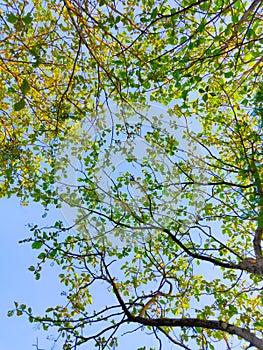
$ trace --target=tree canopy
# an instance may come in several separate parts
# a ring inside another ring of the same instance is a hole
[[[91,344],[99,349],[116,349],[121,334],[133,333],[134,338],[141,328],[156,341],[156,350],[169,343],[177,349],[215,349],[219,346],[263,349],[263,297],[262,286],[263,266],[262,243],[263,221],[263,162],[262,9],[262,1],[221,0],[177,1],[129,0],[111,1],[3,1],[0,9],[1,33],[0,81],[1,87],[1,196],[18,195],[25,204],[31,200],[40,201],[46,209],[54,203],[58,208],[70,207],[74,221],[69,224],[58,221],[51,227],[41,228],[36,225],[31,228],[31,237],[24,240],[40,251],[36,265],[28,267],[38,280],[41,276],[42,266],[51,261],[61,270],[59,276],[65,295],[65,304],[49,307],[44,315],[36,316],[30,306],[17,303],[8,315],[27,314],[30,322],[40,322],[45,330],[55,327],[64,340],[64,349],[80,349]],[[98,290],[104,290],[105,300],[96,300]]]

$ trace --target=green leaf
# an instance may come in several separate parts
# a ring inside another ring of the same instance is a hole
[[[46,256],[47,255],[43,252],[38,255],[38,259],[39,259],[43,260]]]
[[[53,250],[49,253],[49,257],[53,258],[54,257],[56,256],[57,252],[57,250],[53,249],[55,250]]]
[[[13,24],[17,22],[18,18],[17,16],[12,13],[8,13],[10,14],[7,14],[7,20],[8,22]]]
[[[151,15],[151,19],[154,20],[156,18],[158,11],[157,7],[155,7],[152,12]]]
[[[21,88],[23,95],[25,95],[29,92],[30,88],[30,86],[27,80],[28,79],[24,79],[22,83]]]
[[[195,327],[196,331],[200,334],[202,333],[202,328],[198,327]]]
[[[204,1],[206,2],[203,2],[199,5],[201,10],[203,11],[207,11],[210,7],[211,5],[209,1],[208,2]]]
[[[7,314],[8,317],[12,317],[14,314],[14,310],[9,310]]]
[[[33,18],[29,12],[27,15],[22,18],[23,22],[26,24],[30,24],[33,20]]]
[[[43,243],[40,241],[36,241],[34,242],[33,242],[31,246],[33,250],[34,249],[40,249],[42,247]]]
[[[234,73],[231,71],[227,72],[225,74],[226,79],[227,78],[229,78],[234,76]]]
[[[26,103],[24,99],[21,99],[20,101],[14,104],[14,111],[19,111],[23,109],[25,107]]]

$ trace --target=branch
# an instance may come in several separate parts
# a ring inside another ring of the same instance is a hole
[[[152,27],[155,23],[165,18],[168,18],[176,16],[182,13],[184,13],[193,7],[201,4],[207,0],[198,0],[197,2],[193,3],[186,7],[179,10],[168,15],[162,15],[151,21],[141,32],[126,48],[123,52],[129,49],[145,34],[146,34],[147,30]],[[187,40],[189,40],[188,38]],[[158,57],[160,57],[159,55]]]
[[[263,261],[262,250],[261,246],[261,242],[263,235],[263,228],[261,227],[257,227],[253,241],[253,244],[254,250],[257,260],[262,261]]]
[[[244,13],[240,20],[239,21],[234,27],[233,34],[225,44],[222,50],[225,50],[226,49],[237,34],[240,27],[248,18],[249,16],[254,10],[254,8],[256,12],[261,5],[262,0],[254,0],[250,6]],[[256,8],[257,6],[257,10]]]
[[[184,318],[180,319],[166,318],[160,318],[156,319],[150,318],[151,319],[140,317],[128,316],[130,322],[136,322],[147,326],[156,327],[199,327],[209,329],[221,330],[221,331],[238,336],[247,341],[258,349],[263,350],[263,340],[259,338],[254,334],[246,329],[222,321],[214,320],[208,320],[193,318]]]
[[[263,189],[261,177],[258,170],[256,164],[256,162],[253,157],[250,164],[250,170],[254,179],[254,183],[257,189],[257,193],[259,197],[259,209],[257,227],[254,238],[253,242],[254,250],[256,258],[259,262],[263,262],[262,250],[261,243],[263,232]]]
[[[244,328],[236,326],[220,320],[207,320],[195,318],[179,318],[181,319],[173,318],[147,318],[139,316],[133,316],[128,310],[122,299],[116,286],[113,280],[110,278],[110,282],[114,289],[114,292],[122,308],[127,319],[121,322],[128,322],[138,323],[147,326],[160,328],[161,327],[185,327],[192,328],[198,327],[206,329],[212,329],[217,330],[231,334],[239,337],[249,342],[251,346],[255,346],[259,350],[263,350],[263,340],[257,337],[255,334]]]
[[[102,263],[104,267],[107,274],[108,278],[106,279],[112,287],[115,295],[116,295],[118,301],[125,315],[129,318],[131,317],[131,315],[126,305],[121,296],[113,278],[112,277],[109,271],[108,267],[105,262],[102,256]]]
[[[188,248],[173,234],[167,229],[163,227],[163,232],[167,233],[170,238],[180,247],[190,256],[194,258],[213,263],[215,265],[227,268],[245,270],[249,272],[254,274],[263,275],[263,258],[261,255],[261,258],[256,260],[250,258],[246,258],[238,264],[229,263],[227,262],[223,262],[212,257],[207,256],[196,253],[192,251]],[[256,237],[260,237],[257,233],[254,239],[255,242]],[[263,229],[259,229],[262,233]],[[261,250],[261,245],[260,247],[260,252]]]
[[[158,289],[157,293],[153,293],[155,294],[151,295],[151,299],[146,303],[139,314],[140,317],[143,317],[147,310],[148,309],[149,309],[152,304],[157,302],[160,295],[161,296],[166,297],[171,296],[172,292],[172,283],[171,283],[168,281],[166,282],[170,285],[168,293],[162,292],[161,289],[163,286],[164,285],[163,281],[162,281]]]
[[[207,261],[219,266],[227,268],[240,269],[242,268],[238,265],[231,263],[224,262],[217,260],[214,258],[206,256],[193,252],[189,249],[173,234],[167,229],[165,228],[163,228],[163,232],[167,233],[169,237],[191,257],[205,261]]]

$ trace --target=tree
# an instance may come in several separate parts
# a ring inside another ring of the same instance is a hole
[[[222,342],[229,349],[240,341],[240,346],[263,349],[262,294],[263,259],[261,246],[263,226],[262,143],[263,89],[261,84],[262,54],[261,1],[183,1],[179,2],[125,1],[117,3],[110,1],[68,1],[51,1],[41,4],[35,2],[33,8],[22,2],[18,5],[7,2],[6,15],[1,17],[10,33],[3,42],[8,48],[11,42],[14,47],[8,62],[14,73],[18,66],[11,66],[16,53],[20,60],[31,51],[36,66],[20,79],[20,73],[15,72],[16,81],[7,103],[20,88],[22,94],[14,106],[14,114],[21,111],[32,120],[36,109],[53,128],[50,136],[46,127],[34,131],[48,149],[41,155],[48,165],[45,172],[33,178],[30,195],[44,204],[69,205],[77,210],[76,222],[69,227],[59,221],[49,228],[32,227],[32,249],[41,249],[37,265],[29,268],[39,280],[43,264],[52,259],[62,270],[59,277],[65,286],[66,305],[49,308],[44,316],[35,316],[31,308],[16,303],[16,314],[28,314],[30,322],[40,322],[45,329],[56,326],[65,339],[64,349],[71,349],[93,341],[99,349],[114,348],[118,345],[118,329],[133,331],[146,327],[161,345],[165,338],[179,348],[213,349]],[[63,172],[71,161],[68,150],[69,145],[79,161],[76,183],[56,191],[53,187],[55,181],[64,182]],[[91,306],[98,288],[109,288],[111,305]],[[166,116],[148,114],[149,102],[167,106]],[[134,146],[138,139],[142,141],[147,152],[139,159]],[[112,160],[113,155],[125,159],[127,168],[118,170]],[[116,246],[110,241],[113,236],[119,237],[122,247]],[[179,132],[188,143],[184,149],[178,139]],[[110,109],[111,101],[119,105],[117,112]],[[17,162],[13,162],[10,169],[17,171]],[[89,132],[90,125],[94,126],[96,135]],[[44,93],[39,97],[34,87]],[[21,62],[21,67],[29,67],[28,63]],[[35,144],[36,153],[42,149]],[[27,130],[22,123],[21,130]]]

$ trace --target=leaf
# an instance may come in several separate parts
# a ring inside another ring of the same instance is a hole
[[[15,311],[13,310],[9,310],[7,314],[8,317],[12,317],[13,316]]]
[[[43,252],[39,254],[37,258],[43,260],[46,256],[47,255]]]
[[[207,11],[209,9],[211,5],[210,6],[210,2],[201,2],[203,3],[199,3],[201,4],[199,5],[201,10],[203,11]]]
[[[25,107],[26,103],[24,99],[21,99],[20,101],[14,104],[14,111],[19,111],[23,109]]]
[[[151,18],[153,21],[156,17],[158,13],[158,9],[159,8],[155,7],[152,12],[151,14]]]
[[[54,258],[56,256],[57,252],[57,250],[55,249],[53,250],[49,253],[49,257]]]
[[[229,78],[234,76],[234,73],[231,71],[227,72],[225,74],[226,79],[227,78]]]
[[[29,92],[30,88],[30,86],[27,80],[28,79],[24,79],[22,83],[21,88],[23,95],[25,95]]]
[[[26,13],[28,14],[22,18],[23,22],[26,24],[30,24],[33,20],[33,18],[30,13]]]
[[[43,243],[40,241],[36,241],[34,242],[33,242],[31,246],[33,250],[34,249],[40,249],[42,247]]]
[[[24,29],[24,25],[22,20],[20,18],[14,25],[15,28],[18,32],[23,30]]]
[[[7,14],[7,20],[8,22],[13,24],[17,22],[18,18],[17,16],[12,13],[8,13],[10,14]]]

